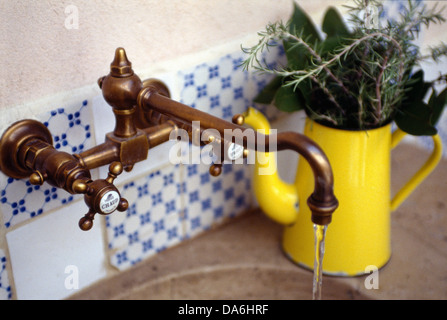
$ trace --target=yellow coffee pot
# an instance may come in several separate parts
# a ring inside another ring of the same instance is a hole
[[[305,125],[304,134],[318,144],[326,154],[332,167],[334,176],[334,193],[339,201],[339,207],[333,216],[326,233],[323,273],[332,275],[351,276],[364,274],[370,266],[380,268],[386,264],[391,254],[391,242],[390,213],[397,208],[437,165],[442,155],[442,144],[438,135],[433,136],[434,149],[430,157],[423,166],[403,187],[391,201],[390,181],[391,151],[406,134],[398,129],[392,133],[390,124],[379,128],[366,131],[352,131],[330,128],[307,119]],[[259,174],[260,168],[268,166],[276,168],[276,158],[274,153],[265,153],[257,152],[253,182],[255,194],[260,207],[266,215],[285,226],[282,242],[283,249],[289,258],[305,268],[313,269],[314,259],[314,232],[310,209],[304,202],[313,191],[314,179],[312,171],[306,161],[298,161],[295,182],[291,184],[281,180],[276,170],[271,174]],[[266,135],[270,133],[270,125],[262,113],[252,107],[245,112],[245,123],[255,129],[262,129]],[[299,199],[304,199],[300,206]]]

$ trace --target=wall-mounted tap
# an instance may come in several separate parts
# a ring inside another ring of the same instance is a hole
[[[134,164],[147,158],[149,149],[169,140],[172,133],[182,129],[186,131],[192,139],[203,133],[207,138],[199,141],[202,145],[211,142],[221,147],[212,149],[217,152],[218,160],[210,168],[210,174],[216,175],[220,174],[222,162],[227,155],[225,146],[237,144],[244,150],[243,155],[249,150],[260,150],[264,151],[289,149],[297,152],[309,162],[315,177],[315,189],[307,202],[312,212],[312,221],[317,224],[329,224],[334,210],[338,207],[338,202],[333,193],[333,176],[331,166],[323,151],[311,140],[303,135],[293,132],[286,132],[275,135],[254,134],[253,129],[243,127],[243,115],[235,115],[232,123],[210,115],[170,99],[169,89],[161,81],[154,79],[142,80],[135,74],[123,48],[117,48],[110,69],[110,73],[98,80],[104,98],[113,109],[116,121],[115,130],[106,135],[105,142],[81,153],[72,155],[57,150],[53,147],[51,134],[43,124],[34,120],[22,120],[13,124],[4,132],[0,142],[0,170],[5,174],[16,179],[29,178],[30,183],[39,185],[45,182],[74,194],[82,194],[89,209],[88,213],[80,220],[79,225],[82,230],[90,230],[96,213],[107,215],[115,211],[125,211],[128,207],[128,202],[121,197],[113,182],[116,177],[124,171],[131,171]],[[93,181],[89,170],[109,164],[109,173],[107,178]],[[215,129],[220,135],[219,139],[205,132],[209,129]],[[201,122],[199,126],[194,126],[193,121]]]

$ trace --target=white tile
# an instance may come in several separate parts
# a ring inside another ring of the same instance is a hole
[[[210,114],[226,120],[230,120],[234,114],[243,112],[249,104],[245,87],[248,82],[248,72],[239,67],[242,61],[242,53],[237,52],[218,58],[184,70],[179,71],[179,80],[181,83],[181,102]]]
[[[83,201],[78,201],[62,207],[58,211],[39,218],[6,234],[13,271],[14,281],[18,299],[63,299],[76,291],[75,284],[81,289],[106,276],[106,261],[103,244],[102,227],[100,221],[101,217],[96,216],[93,228],[87,232],[79,230],[78,220],[87,212],[87,208]]]

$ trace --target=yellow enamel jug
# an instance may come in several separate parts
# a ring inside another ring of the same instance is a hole
[[[323,149],[329,160],[334,174],[334,193],[339,201],[339,205],[327,230],[325,244],[325,254],[323,264],[323,273],[342,276],[352,276],[365,274],[367,267],[372,266],[380,268],[386,264],[391,254],[390,213],[397,208],[437,165],[442,155],[442,145],[439,136],[433,136],[434,150],[424,165],[391,200],[390,182],[391,151],[406,134],[399,129],[391,133],[391,125],[367,131],[352,131],[330,128],[306,119],[304,134],[313,140]],[[313,269],[314,259],[314,232],[310,211],[305,201],[313,191],[314,183],[312,171],[306,161],[298,161],[295,183],[289,184],[282,181],[276,173],[269,175],[257,175],[260,166],[276,166],[274,154],[258,152],[253,183],[257,200],[263,212],[274,220],[285,225],[282,242],[283,249],[289,258],[305,268]],[[255,129],[263,129],[267,135],[270,129],[269,123],[262,113],[250,107],[245,114],[245,123]],[[300,198],[303,202],[298,205]]]

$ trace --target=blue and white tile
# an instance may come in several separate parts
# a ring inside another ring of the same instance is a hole
[[[222,58],[207,62],[179,72],[181,92],[180,91],[181,102],[205,112],[226,120],[231,120],[232,116],[235,114],[244,112],[250,103],[248,99],[249,93],[247,90],[248,72],[243,70],[241,66],[243,59],[243,54],[240,52],[224,55]]]
[[[152,255],[178,243],[182,240],[181,212],[180,187],[180,165],[167,165],[119,187],[122,195],[129,203],[129,209],[125,212],[112,214],[106,217],[108,241],[108,247],[111,257],[111,264],[120,269],[125,269]]]
[[[0,176],[0,209],[3,214],[3,220],[6,227],[8,228],[24,221],[40,215],[45,212],[64,205],[72,201],[74,197],[65,191],[51,186],[46,183],[40,186],[33,186],[25,179],[16,179],[10,178],[1,173]],[[53,145],[58,150],[70,153],[78,153],[93,146],[94,142],[92,136],[92,116],[90,106],[90,101],[87,99],[38,115],[36,118],[47,126],[51,133],[53,138]]]
[[[6,269],[7,259],[6,255],[4,251],[0,249],[0,261],[1,263],[0,268],[1,266],[0,273],[0,300],[11,300],[12,298],[12,291],[9,280],[8,275],[8,273]]]
[[[252,204],[252,198],[250,188],[251,177],[250,166],[243,164],[224,164],[222,168],[222,173],[217,177],[209,175],[209,164],[187,164],[184,168],[183,198],[186,205],[184,212],[185,236],[189,238],[193,237],[231,218],[235,217],[239,214],[250,208]]]

